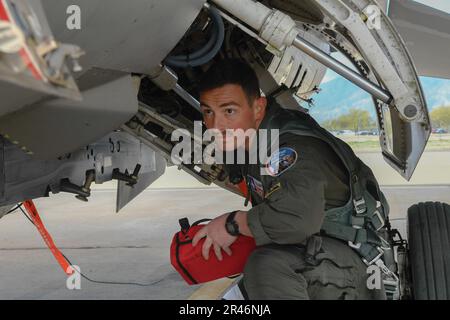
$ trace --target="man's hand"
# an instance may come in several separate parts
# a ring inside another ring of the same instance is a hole
[[[207,225],[197,232],[193,239],[192,244],[194,246],[196,246],[199,240],[206,236],[206,239],[203,245],[202,250],[202,254],[205,260],[209,260],[209,252],[212,246],[219,261],[223,259],[221,250],[224,250],[230,257],[232,253],[229,247],[237,238],[237,236],[232,236],[227,232],[225,227],[226,219],[229,214],[230,213],[226,213],[210,221]]]

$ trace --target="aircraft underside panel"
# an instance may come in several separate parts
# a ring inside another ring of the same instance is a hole
[[[77,58],[77,70],[73,70],[74,81],[73,88],[81,91],[81,96],[72,96],[51,91],[42,81],[34,86],[25,85],[17,79],[23,74],[17,74],[13,77],[8,77],[9,82],[2,82],[0,76],[0,134],[10,141],[16,144],[26,152],[40,159],[52,159],[92,142],[118,128],[137,112],[137,91],[138,83],[133,84],[130,73],[149,74],[156,68],[182,37],[202,8],[205,0],[167,0],[163,1],[145,0],[124,1],[120,0],[80,0],[76,1],[56,0],[43,0],[41,10],[33,10],[30,5],[30,12],[42,12],[38,19],[48,32],[52,31],[57,43],[69,43],[72,48],[81,48],[85,54]],[[80,21],[79,26],[69,24],[77,19],[77,14]],[[11,2],[26,3],[26,0],[1,0]],[[64,62],[69,53],[63,52],[60,56]],[[0,54],[0,62],[4,61]]]
[[[186,32],[201,10],[205,0],[136,0],[130,1],[114,0],[41,0],[48,17],[48,22],[56,37],[60,41],[75,44],[87,52],[80,60],[80,64],[87,70],[93,67],[139,73],[149,74],[166,56],[171,51]],[[66,12],[70,5],[76,5],[80,8],[81,22],[81,28],[73,30],[67,29],[67,20],[69,16]]]
[[[20,112],[11,113],[0,118],[0,133],[6,138],[20,147],[24,151],[39,159],[54,159],[69,152],[95,141],[113,130],[118,128],[135,114],[138,108],[137,95],[137,87],[130,75],[126,75],[100,86],[82,92],[84,100],[78,101],[63,99],[54,99],[31,105]]]
[[[100,184],[133,172],[137,165],[141,165],[137,179],[138,183],[133,186],[127,185],[121,185],[123,194],[120,199],[121,208],[140,192],[153,182],[165,172],[166,160],[158,153],[127,133],[123,132],[114,132],[102,137],[99,141],[95,142],[55,160],[39,160],[22,152],[17,146],[0,137],[0,206],[6,206],[29,199],[33,199],[47,196],[51,193],[68,192],[74,194],[74,198],[80,195],[86,200],[90,194],[90,190],[83,189],[87,176],[91,174],[93,183]]]

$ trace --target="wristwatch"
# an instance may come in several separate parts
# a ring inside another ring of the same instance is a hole
[[[237,212],[238,211],[232,211],[228,216],[226,220],[225,227],[228,233],[233,236],[238,236],[240,235],[238,223],[234,219]]]

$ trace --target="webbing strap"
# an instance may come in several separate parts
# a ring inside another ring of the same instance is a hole
[[[366,228],[362,228],[358,229],[351,226],[341,224],[341,223],[325,220],[322,225],[321,229],[326,235],[334,237],[338,239],[351,242],[355,244],[370,243],[378,246],[383,245],[379,237],[376,232]]]
[[[327,235],[341,240],[348,241],[355,243],[363,243],[367,241],[367,233],[365,229],[356,229],[356,228],[327,220],[325,220],[322,225],[321,230]]]
[[[373,231],[365,229],[358,229],[329,221],[325,221],[322,226],[322,231],[325,235],[348,242],[350,246],[356,250],[363,259],[364,262],[369,265],[375,262],[382,255],[383,251],[380,251],[381,242],[378,236]]]
[[[32,200],[28,200],[22,203],[30,216],[35,226],[39,232],[42,238],[46,244],[63,270],[68,276],[74,273],[74,271],[66,259],[60,251],[56,246],[51,236],[45,227],[34,204]]]
[[[355,215],[356,217],[360,217],[365,215],[367,211],[367,206],[364,199],[363,194],[358,176],[355,172],[351,172],[351,182],[350,187],[352,192],[353,204],[354,202]]]

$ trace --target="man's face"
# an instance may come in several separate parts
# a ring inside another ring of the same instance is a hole
[[[240,85],[228,84],[221,87],[202,92],[200,95],[200,103],[204,121],[207,129],[215,129],[221,132],[223,138],[222,143],[217,145],[223,150],[230,151],[240,147],[244,147],[245,140],[229,137],[227,140],[226,130],[230,129],[234,130],[239,129],[245,131],[249,129],[257,130],[265,114],[265,109],[267,102],[264,97],[255,98],[250,102],[247,96]]]

